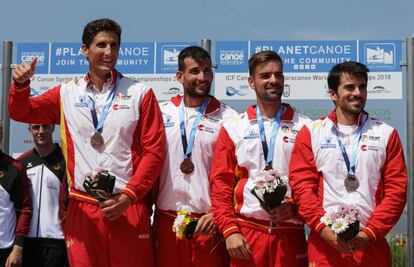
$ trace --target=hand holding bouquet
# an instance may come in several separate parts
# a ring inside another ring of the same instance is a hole
[[[288,188],[288,176],[278,176],[276,171],[272,170],[264,170],[257,172],[254,178],[254,183],[255,185],[251,192],[259,201],[261,206],[270,214],[271,210],[280,205],[284,199]]]
[[[320,220],[321,222],[330,227],[330,229],[334,231],[342,241],[349,241],[357,235],[359,231],[359,215],[360,213],[358,209],[353,207],[346,207],[342,206],[336,211],[330,211],[325,214]]]
[[[177,216],[175,220],[174,221],[172,229],[176,234],[176,238],[181,239],[183,239],[184,235],[188,240],[192,238],[197,225],[199,219],[195,218],[192,218],[190,212],[186,210],[182,210],[177,212]]]
[[[114,188],[115,182],[116,177],[107,171],[101,168],[97,168],[96,170],[89,172],[85,174],[85,179],[83,185],[84,188],[87,193],[99,201],[104,201],[110,198],[112,194]]]

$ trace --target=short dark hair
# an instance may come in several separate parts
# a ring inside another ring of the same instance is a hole
[[[249,75],[253,77],[255,69],[258,65],[265,63],[269,61],[276,61],[280,63],[282,67],[282,71],[283,69],[283,63],[282,59],[279,54],[273,51],[267,50],[266,51],[262,51],[258,52],[251,56],[248,62],[249,66]]]
[[[209,59],[211,63],[211,58],[209,54],[206,50],[201,47],[197,46],[190,46],[188,47],[187,47],[181,51],[180,52],[178,56],[178,70],[180,71],[184,71],[185,69],[185,65],[184,60],[189,57],[193,59],[198,63],[199,63],[206,59]]]
[[[327,79],[329,89],[335,91],[333,92],[337,92],[340,81],[341,76],[344,72],[352,76],[357,77],[364,78],[367,83],[368,79],[368,74],[369,70],[366,65],[363,64],[359,62],[353,61],[348,61],[346,62],[340,63],[333,66],[328,75],[328,81]]]
[[[89,22],[84,28],[82,36],[82,40],[83,44],[85,44],[87,48],[89,48],[95,36],[100,32],[111,32],[115,33],[118,37],[118,41],[119,41],[118,45],[120,46],[121,42],[121,34],[122,30],[120,25],[116,22],[112,20],[107,18],[102,18],[104,19],[100,19]]]

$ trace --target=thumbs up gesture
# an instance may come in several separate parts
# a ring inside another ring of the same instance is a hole
[[[22,84],[29,80],[35,74],[35,70],[36,66],[37,58],[33,58],[31,63],[23,63],[18,65],[13,72],[12,77],[13,75],[13,80],[17,83]]]

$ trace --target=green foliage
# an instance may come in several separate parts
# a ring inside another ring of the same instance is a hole
[[[407,265],[407,252],[408,236],[405,234],[395,234],[387,236],[387,240],[389,244],[391,250],[392,256],[392,266],[395,267],[406,267]]]

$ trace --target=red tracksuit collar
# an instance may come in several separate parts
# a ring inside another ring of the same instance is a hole
[[[294,111],[292,107],[289,104],[283,103],[282,104],[286,109],[281,118],[281,120],[288,121],[292,120],[293,119]],[[257,120],[256,107],[256,105],[250,105],[246,110],[248,117],[249,120]]]
[[[220,102],[214,97],[210,95],[209,94],[210,101],[207,107],[205,114],[210,114],[216,111],[220,108]],[[176,106],[178,107],[180,104],[183,98],[182,96],[178,95],[171,98],[171,102]]]
[[[330,112],[328,116],[329,119],[333,122],[334,122],[335,125],[337,125],[336,108]],[[358,119],[358,123],[357,127],[359,127],[361,125],[363,117],[363,114],[370,115],[365,111],[363,110],[359,115]]]

